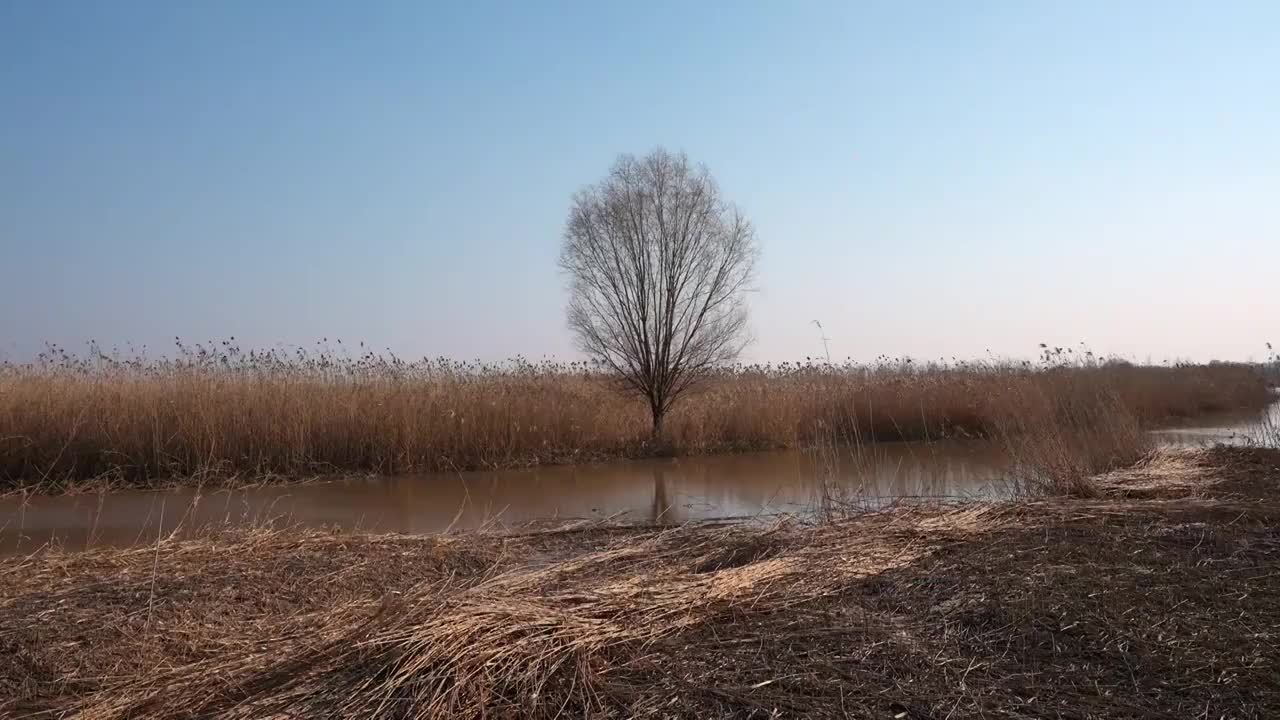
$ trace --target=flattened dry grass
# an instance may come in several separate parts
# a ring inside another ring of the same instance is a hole
[[[785,524],[769,527],[602,528],[508,536],[427,538],[261,533],[162,544],[157,548],[48,554],[4,561],[0,582],[0,694],[0,713],[71,713],[84,718],[824,717],[898,718],[995,717],[1274,717],[1280,710],[1280,491],[1280,452],[1219,450],[1180,455],[1107,480],[1107,497],[1010,503],[951,510],[900,508],[819,525]],[[1164,468],[1196,472],[1200,485],[1181,477],[1153,497]]]
[[[1260,409],[1273,399],[1255,368],[1233,365],[1150,367],[1049,358],[1037,366],[982,363],[921,366],[908,361],[886,361],[873,366],[794,364],[737,367],[718,373],[672,411],[660,443],[650,443],[648,409],[641,401],[618,394],[614,382],[583,365],[516,361],[496,366],[433,360],[410,363],[374,355],[244,353],[231,344],[188,351],[177,360],[152,362],[54,352],[33,365],[0,365],[0,490],[65,491],[91,482],[145,487],[180,482],[228,484],[333,473],[399,473],[511,467],[671,452],[692,453],[808,446],[832,438],[845,442],[1012,436],[1107,415],[1108,431],[1219,411]]]

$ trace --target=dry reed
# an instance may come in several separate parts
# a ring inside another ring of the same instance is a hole
[[[176,359],[153,361],[98,352],[74,356],[54,346],[34,364],[0,366],[0,490],[28,488],[50,491],[72,489],[94,479],[142,487],[189,480],[226,483],[269,476],[304,477],[335,472],[394,473],[508,467],[674,451],[683,453],[807,446],[832,435],[845,443],[966,437],[1003,438],[1055,423],[1066,426],[1083,421],[1081,408],[1121,411],[1124,425],[1141,426],[1218,411],[1262,408],[1271,398],[1256,368],[1236,365],[1148,367],[1049,353],[1039,364],[991,363],[922,364],[888,358],[869,366],[807,363],[735,367],[718,373],[672,411],[662,444],[650,442],[646,406],[617,392],[610,380],[584,364],[533,363],[520,359],[497,365],[431,360],[408,363],[392,356],[365,353],[352,357],[339,350],[246,352],[227,342],[182,349]]]

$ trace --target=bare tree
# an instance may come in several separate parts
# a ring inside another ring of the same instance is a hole
[[[581,350],[616,373],[627,388],[647,399],[652,415],[654,436],[661,432],[664,417],[675,401],[716,367],[736,360],[748,340],[745,295],[753,278],[758,253],[754,230],[738,209],[722,199],[716,183],[704,166],[693,167],[686,156],[657,149],[644,158],[622,155],[604,180],[575,194],[565,233],[560,264],[571,280],[568,322]]]

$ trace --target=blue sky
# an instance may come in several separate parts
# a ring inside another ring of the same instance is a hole
[[[778,359],[820,354],[819,318],[838,357],[1032,355],[1039,341],[1141,358],[1259,358],[1280,333],[1280,2],[605,3],[47,2],[0,1],[0,352],[22,357],[46,341],[150,344],[232,336],[254,346],[342,338],[415,355],[501,358],[512,354],[574,356],[563,318],[564,282],[554,266],[572,192],[602,177],[618,154],[666,146],[705,163],[757,226],[763,252],[753,309],[754,359]]]

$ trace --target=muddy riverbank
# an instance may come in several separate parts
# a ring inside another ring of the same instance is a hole
[[[906,506],[819,523],[651,528],[589,524],[555,531],[434,536],[245,530],[127,550],[51,551],[0,560],[0,714],[79,711],[91,718],[245,717],[742,716],[941,718],[979,716],[1271,717],[1279,713],[1280,555],[1280,452],[1218,448],[1166,450],[1138,467],[1099,479],[1096,498],[983,503],[950,510]]]

